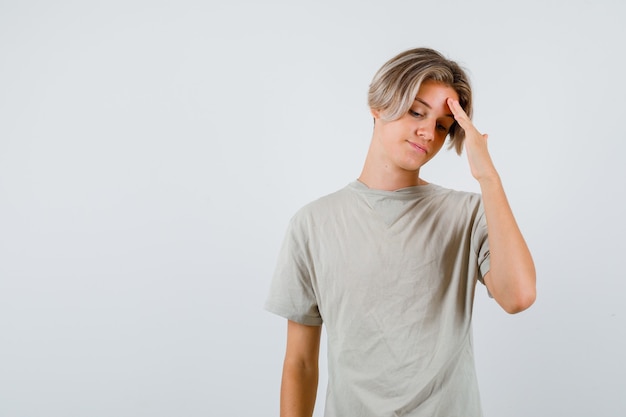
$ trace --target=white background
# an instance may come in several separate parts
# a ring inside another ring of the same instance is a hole
[[[277,416],[286,322],[262,309],[287,220],[301,205],[344,186],[359,175],[373,126],[366,104],[367,86],[378,67],[398,52],[416,46],[432,46],[468,68],[475,91],[475,124],[490,136],[490,148],[521,227],[534,255],[538,273],[538,300],[531,310],[509,317],[478,287],[474,323],[477,366],[486,416],[626,416],[626,325],[624,155],[626,5],[621,1],[316,1],[0,1],[0,417],[145,416]],[[424,179],[452,188],[478,191],[463,157],[444,151],[422,171]],[[326,372],[322,373],[316,417],[322,415]]]

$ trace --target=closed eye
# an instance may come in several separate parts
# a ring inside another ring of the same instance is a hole
[[[424,116],[420,113],[412,110],[409,110],[409,114],[410,114],[415,117],[421,117]]]

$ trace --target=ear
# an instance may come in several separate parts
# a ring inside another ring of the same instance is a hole
[[[380,119],[380,110],[370,108],[370,111],[372,115],[375,119]]]

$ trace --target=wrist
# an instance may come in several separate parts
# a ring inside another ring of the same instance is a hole
[[[477,176],[476,179],[481,187],[501,186],[501,180],[498,173],[494,169],[494,171]]]

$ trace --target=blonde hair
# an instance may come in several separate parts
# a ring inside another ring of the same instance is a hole
[[[446,84],[455,90],[459,97],[459,103],[471,119],[472,115],[472,92],[469,79],[465,72],[457,63],[446,58],[440,53],[432,49],[426,48],[415,48],[398,54],[383,65],[374,76],[369,88],[368,97],[368,104],[371,109],[379,111],[383,120],[390,121],[397,120],[408,112],[414,101],[422,82],[429,80]],[[459,155],[462,151],[466,132],[455,122],[450,129],[449,134],[450,140],[448,148],[454,148]]]

